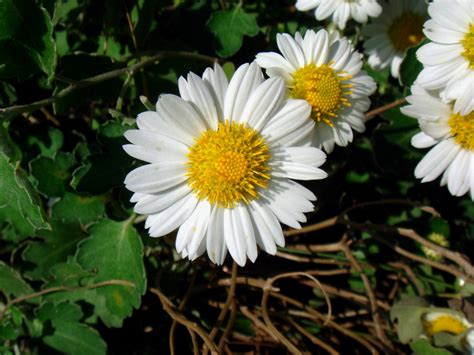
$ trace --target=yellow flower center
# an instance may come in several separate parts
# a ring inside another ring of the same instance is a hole
[[[438,333],[443,332],[447,332],[456,335],[460,334],[466,331],[468,328],[463,321],[454,316],[446,314],[447,315],[441,315],[430,321],[425,320],[424,325],[426,333],[431,336]]]
[[[409,48],[417,45],[424,39],[424,35],[422,31],[424,20],[423,16],[412,12],[406,12],[394,20],[388,30],[388,35],[396,52],[405,52]]]
[[[268,186],[270,168],[267,164],[270,157],[269,148],[261,136],[251,128],[239,123],[226,121],[225,123],[219,123],[217,131],[210,129],[201,134],[189,151],[188,156],[188,183],[199,199],[206,199],[212,204],[216,204],[220,207],[230,208],[242,201],[247,203],[258,197],[257,187],[264,188]]]
[[[333,127],[332,120],[336,118],[338,110],[342,106],[352,106],[346,96],[351,95],[351,84],[344,84],[344,81],[351,79],[351,75],[343,75],[343,71],[338,73],[326,64],[318,67],[314,64],[310,64],[297,70],[293,75],[293,81],[290,87],[290,91],[293,98],[306,100],[312,106],[312,118],[318,122],[322,121]]]
[[[474,151],[474,111],[463,117],[461,114],[454,114],[449,118],[448,123],[450,127],[452,136],[453,136],[456,143],[466,150]]]
[[[464,52],[462,54],[466,59],[469,63],[472,70],[474,70],[474,24],[470,24],[469,29],[469,31],[461,42],[464,48]]]

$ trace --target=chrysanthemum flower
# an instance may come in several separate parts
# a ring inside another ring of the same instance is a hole
[[[320,21],[332,16],[332,20],[340,29],[344,29],[348,20],[351,18],[360,23],[366,23],[369,17],[378,17],[383,10],[376,0],[297,0],[296,7],[299,11],[307,11],[315,9],[314,12],[316,19]]]
[[[380,70],[390,66],[392,76],[398,79],[400,66],[409,48],[418,45],[424,37],[423,30],[423,25],[426,15],[426,3],[422,0],[391,0],[388,2],[385,1],[381,3],[383,8],[383,16],[380,16],[367,25],[362,28],[362,32],[365,38],[364,47],[365,51],[368,56],[368,62],[371,67],[377,70]]]
[[[418,60],[423,63],[424,67],[417,79],[416,83],[429,90],[443,90],[442,95],[451,100],[455,100],[454,111],[465,116],[474,109],[474,0],[435,0],[428,6],[428,12],[431,17],[424,25],[424,33],[432,42],[425,45],[417,51]]]
[[[416,85],[412,88],[412,95],[406,98],[410,105],[401,109],[404,114],[417,119],[422,131],[412,138],[412,145],[418,148],[425,148],[434,146],[426,155],[417,166],[415,170],[415,176],[425,182],[430,182],[442,175],[441,186],[447,185],[450,193],[455,196],[462,196],[470,190],[471,197],[474,201],[474,112],[464,115],[455,112],[451,104],[443,101],[437,92],[427,91]]]
[[[130,172],[125,179],[126,187],[135,193],[131,200],[137,213],[149,215],[145,225],[152,237],[164,236],[179,227],[176,240],[176,250],[184,256],[194,260],[207,250],[210,259],[217,264],[223,264],[227,251],[239,265],[245,265],[247,257],[253,262],[257,256],[257,245],[270,254],[276,254],[276,247],[285,244],[280,222],[295,228],[300,228],[300,222],[306,222],[305,212],[313,211],[314,193],[290,179],[308,180],[325,178],[327,174],[318,168],[327,158],[321,150],[303,145],[314,128],[314,123],[308,119],[311,109],[304,100],[287,100],[283,79],[275,78],[264,81],[260,68],[255,63],[240,66],[229,83],[220,65],[206,70],[202,78],[192,73],[179,81],[180,96],[162,95],[157,102],[156,111],[142,112],[137,119],[138,130],[127,131],[125,136],[132,144],[123,147],[131,156],[149,163]]]
[[[331,40],[326,30],[321,30],[316,33],[309,29],[303,38],[298,31],[293,39],[289,34],[277,34],[277,44],[283,56],[274,52],[260,53],[256,56],[256,61],[261,67],[266,68],[266,73],[271,77],[282,77],[285,81],[289,91],[289,95],[293,98],[306,100],[312,107],[311,117],[316,123],[315,131],[312,144],[317,147],[323,147],[329,153],[333,151],[334,145],[347,146],[353,139],[353,129],[359,132],[365,131],[364,114],[370,106],[369,96],[376,90],[376,85],[373,79],[361,70],[362,66],[361,55],[353,50],[353,47],[346,38]]]

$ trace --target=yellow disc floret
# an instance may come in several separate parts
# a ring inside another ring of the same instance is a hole
[[[464,48],[464,50],[462,54],[466,59],[469,63],[470,67],[470,69],[474,70],[474,24],[470,24],[468,32],[464,38],[461,42]]]
[[[450,127],[451,133],[454,138],[455,142],[463,148],[467,150],[474,151],[474,111],[463,117],[461,114],[454,114],[449,118],[448,123]]]
[[[268,186],[270,169],[267,164],[270,157],[269,148],[259,133],[251,128],[239,123],[226,121],[225,123],[220,123],[217,130],[210,129],[202,133],[190,149],[188,155],[188,183],[198,198],[207,200],[212,204],[225,208],[230,208],[242,201],[247,203],[258,197],[258,188],[264,188]]]
[[[469,328],[469,324],[464,320],[454,315],[447,313],[441,314],[429,314],[425,316],[424,323],[425,332],[429,335],[432,336],[437,333],[444,332],[450,333],[456,335],[460,334],[464,332]]]
[[[388,35],[396,52],[405,52],[409,48],[417,45],[424,39],[423,28],[424,19],[421,15],[411,12],[407,12],[394,19],[394,20],[388,30]]]
[[[313,63],[297,70],[293,75],[293,81],[290,90],[293,98],[306,100],[312,106],[312,118],[318,122],[322,121],[331,126],[333,125],[332,120],[336,118],[338,110],[343,106],[352,106],[346,96],[351,94],[350,89],[352,84],[344,84],[344,81],[352,77],[341,72],[337,72],[328,65],[322,65],[318,67]]]

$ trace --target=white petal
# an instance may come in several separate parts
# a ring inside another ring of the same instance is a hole
[[[176,241],[176,248],[179,253],[186,247],[188,255],[191,259],[196,253],[201,243],[206,234],[211,212],[211,204],[207,201],[200,201],[191,215],[181,226],[178,231]]]
[[[125,184],[128,189],[134,192],[151,193],[159,192],[173,187],[181,183],[187,179],[186,174],[186,165],[180,162],[167,162],[165,163],[160,163],[148,164],[137,168],[131,171],[125,178]]]
[[[239,120],[249,97],[262,82],[263,78],[262,72],[256,63],[249,64],[245,64],[239,67],[234,74],[229,84],[224,103],[224,119],[229,120]]]
[[[207,240],[207,252],[210,260],[218,265],[222,265],[225,259],[227,252],[227,248],[224,237],[225,230],[224,229],[224,209],[216,207],[214,207],[211,215],[208,229]]]
[[[250,96],[239,121],[240,122],[246,123],[259,132],[269,119],[274,115],[275,111],[280,109],[286,94],[286,89],[283,80],[280,78],[270,78],[262,83]]]
[[[277,34],[277,44],[280,51],[292,66],[295,69],[300,68],[305,66],[305,58],[303,54],[302,50],[300,46],[289,34],[284,33],[282,34]]]
[[[201,132],[206,130],[206,126],[199,114],[196,111],[191,104],[179,97],[174,95],[167,94],[161,96],[157,104],[157,112],[159,116],[163,118],[168,125],[178,127],[186,137],[189,140],[193,141],[194,137]]]
[[[208,68],[205,71],[203,75],[203,79],[209,86],[211,90],[214,94],[218,102],[218,106],[217,110],[220,118],[223,119],[223,115],[224,101],[228,86],[228,80],[221,66],[217,62],[214,66],[214,69]]]
[[[207,128],[217,129],[219,119],[217,109],[216,111],[217,102],[208,87],[200,77],[191,72],[188,75],[186,80],[182,77],[179,78],[178,82],[180,94],[183,99],[195,105],[194,107],[196,111],[200,113],[200,117],[205,124]]]
[[[168,234],[185,222],[187,218],[191,215],[199,201],[194,196],[194,194],[189,194],[166,209],[158,213],[150,215],[147,219],[145,224],[145,228],[149,228],[149,233],[151,237],[159,237]]]
[[[167,208],[181,199],[192,191],[186,182],[179,185],[166,190],[161,191],[153,194],[146,194],[142,196],[134,207],[134,212],[141,214],[151,214],[156,213],[162,210]]]
[[[223,213],[224,235],[225,241],[229,252],[238,265],[244,266],[246,262],[247,246],[245,241],[242,237],[243,233],[242,224],[240,220],[240,215],[236,213],[235,209],[224,209]]]

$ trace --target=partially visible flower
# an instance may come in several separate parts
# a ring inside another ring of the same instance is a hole
[[[469,329],[466,335],[465,340],[466,346],[471,353],[471,354],[474,353],[474,328],[470,328],[472,329]]]
[[[317,147],[323,147],[329,153],[333,151],[335,144],[339,146],[347,146],[353,139],[353,129],[359,132],[365,131],[364,116],[370,105],[369,97],[376,89],[376,85],[373,79],[362,70],[361,56],[345,38],[331,40],[327,30],[321,30],[316,33],[309,29],[303,38],[299,32],[293,37],[286,33],[277,35],[277,44],[283,56],[274,52],[260,53],[256,56],[256,61],[261,67],[266,68],[266,73],[271,77],[282,77],[287,85],[290,97],[297,99],[304,99],[312,106],[311,117],[316,123],[315,132],[312,139],[312,144]]]
[[[360,23],[366,23],[369,17],[378,17],[382,11],[382,7],[378,4],[377,0],[297,0],[296,7],[299,11],[305,11],[314,10],[315,18],[320,21],[330,17],[333,22],[337,24],[340,29],[344,29],[348,20],[353,19]]]
[[[361,29],[365,38],[364,45],[365,52],[368,56],[368,62],[371,67],[377,70],[383,69],[390,66],[392,76],[398,79],[400,66],[409,48],[418,45],[424,37],[423,31],[423,25],[426,15],[426,4],[424,0],[392,0],[382,2],[383,11],[383,15],[375,19],[369,24]]]
[[[417,52],[418,59],[424,66],[417,79],[416,83],[429,90],[441,90],[443,96],[451,100],[455,100],[454,107],[454,112],[467,116],[474,108],[474,0],[435,0],[428,6],[428,12],[431,17],[424,25],[424,33],[432,42],[421,47]]]
[[[449,242],[447,238],[443,235],[438,233],[432,232],[434,233],[430,233],[427,237],[428,240],[442,247],[449,247]],[[429,259],[440,261],[444,258],[441,255],[434,250],[424,245],[423,244],[421,248],[423,252]]]
[[[426,335],[432,336],[438,333],[445,332],[452,334],[457,335],[461,334],[467,331],[472,325],[467,319],[451,312],[434,311],[426,313],[423,317],[423,323]]]
[[[214,263],[222,264],[228,251],[237,263],[243,267],[248,257],[253,263],[257,257],[257,246],[271,254],[276,254],[277,246],[284,246],[285,242],[280,222],[295,228],[300,228],[300,222],[306,222],[305,212],[313,211],[314,193],[290,179],[309,180],[326,178],[327,174],[318,168],[327,158],[321,150],[303,145],[314,128],[314,122],[308,119],[311,109],[304,100],[287,100],[284,82],[279,77],[265,80],[259,67],[255,63],[239,66],[229,83],[220,65],[206,70],[202,78],[192,73],[178,81],[181,97],[173,95],[162,95],[157,102],[156,111],[142,112],[137,119],[138,130],[128,130],[124,136],[132,143],[123,147],[129,155],[149,163],[130,172],[125,179],[126,188],[134,192],[131,201],[136,203],[134,210],[141,214],[148,214],[145,226],[153,238],[163,236],[178,228],[176,247],[178,252],[192,260],[206,252]]]
[[[415,84],[412,88],[412,95],[407,97],[408,105],[401,109],[404,114],[417,119],[422,131],[412,138],[412,145],[418,148],[426,148],[434,146],[426,155],[417,166],[415,170],[415,176],[425,182],[430,182],[442,175],[441,186],[447,185],[451,194],[455,196],[462,196],[470,190],[471,197],[474,201],[474,111],[464,115],[454,112],[452,105],[444,101],[439,97],[439,93],[427,91]]]

